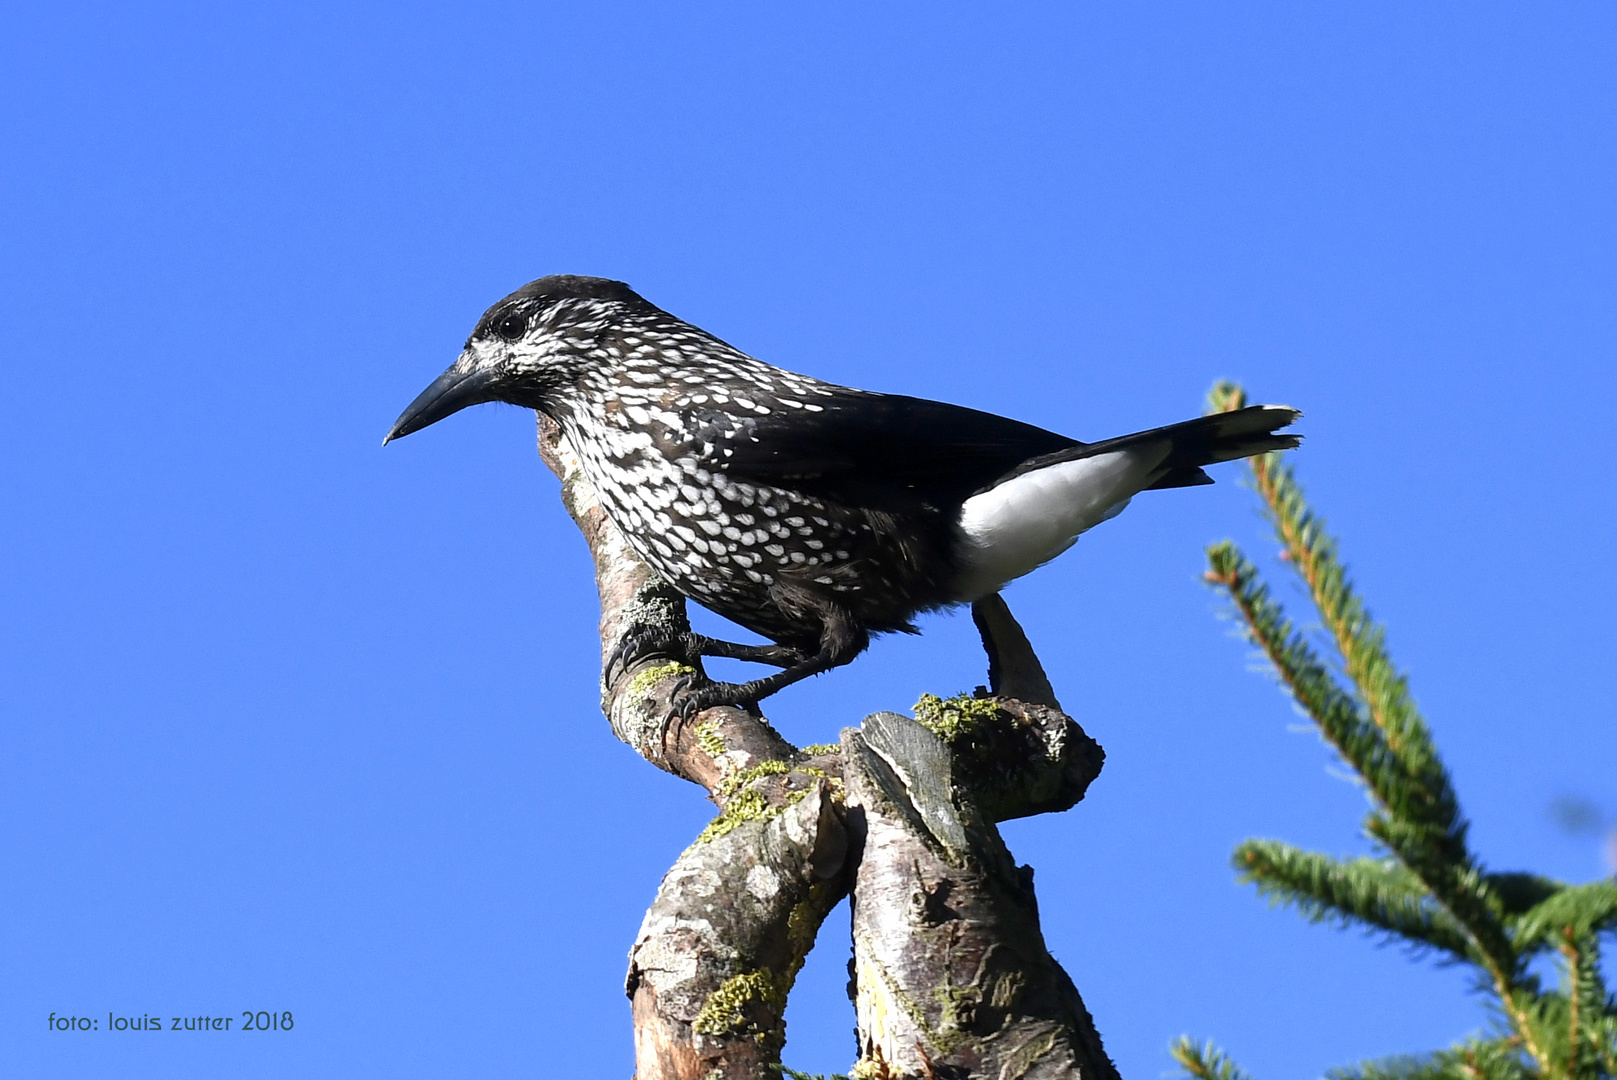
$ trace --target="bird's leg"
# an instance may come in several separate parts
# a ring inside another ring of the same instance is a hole
[[[751,645],[729,642],[693,633],[689,633],[683,636],[692,655],[731,659],[765,664],[782,668],[789,668],[808,659],[808,655],[801,650],[783,645]]]
[[[640,626],[624,635],[606,661],[605,668],[610,683],[615,672],[626,671],[644,658],[659,657],[690,664],[705,656],[760,663],[787,668],[809,659],[801,650],[781,645],[749,645],[729,642],[688,631],[670,633],[656,626]]]
[[[855,626],[845,613],[834,611],[825,616],[820,647],[816,654],[785,665],[785,670],[773,675],[743,683],[699,682],[693,677],[686,679],[671,695],[672,708],[687,718],[714,706],[752,704],[796,682],[850,662],[869,645],[869,636],[864,630]]]

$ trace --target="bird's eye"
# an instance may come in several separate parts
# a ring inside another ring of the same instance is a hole
[[[494,324],[495,333],[506,342],[515,342],[524,336],[528,328],[528,317],[523,314],[514,313],[504,316]]]

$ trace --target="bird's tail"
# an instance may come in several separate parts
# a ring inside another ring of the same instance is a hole
[[[1201,466],[1298,446],[1299,436],[1275,433],[1301,416],[1296,410],[1277,406],[1255,406],[1066,449],[1023,462],[1014,472],[963,502],[959,521],[961,570],[957,585],[959,598],[974,601],[1057,556],[1089,528],[1116,515],[1142,490],[1213,483]]]
[[[1276,430],[1294,423],[1303,414],[1286,406],[1259,405],[1228,412],[1216,413],[1123,438],[1144,441],[1165,437],[1172,439],[1173,449],[1165,465],[1166,472],[1150,487],[1154,489],[1210,484],[1214,481],[1203,471],[1202,466],[1249,457],[1273,451],[1296,448],[1302,438],[1295,434],[1279,434]]]
[[[1215,482],[1201,467],[1273,451],[1296,448],[1300,443],[1301,435],[1277,433],[1277,429],[1288,426],[1301,417],[1301,412],[1286,406],[1258,405],[1206,416],[1063,450],[1021,464],[1013,475],[1028,472],[1063,461],[1087,458],[1162,442],[1170,444],[1170,451],[1159,467],[1159,475],[1144,490],[1203,485]]]

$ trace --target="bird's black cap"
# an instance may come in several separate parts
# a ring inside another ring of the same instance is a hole
[[[551,275],[528,283],[491,306],[480,319],[471,336],[475,338],[485,334],[493,323],[513,308],[531,301],[543,301],[571,298],[616,301],[647,307],[652,306],[623,282],[609,279],[574,275]]]
[[[644,302],[626,283],[609,279],[576,275],[550,275],[528,283],[510,295],[505,300],[538,297],[563,297],[637,301]]]

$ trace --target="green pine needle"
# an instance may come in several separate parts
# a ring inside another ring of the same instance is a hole
[[[1310,508],[1289,464],[1277,453],[1250,459],[1252,479],[1282,545],[1282,557],[1300,577],[1341,666],[1334,671],[1276,601],[1252,562],[1228,541],[1209,548],[1207,579],[1229,595],[1247,636],[1270,661],[1282,684],[1365,787],[1373,805],[1364,829],[1391,858],[1336,859],[1273,841],[1248,841],[1233,856],[1238,873],[1271,902],[1293,906],[1312,921],[1357,925],[1476,966],[1498,1012],[1499,1037],[1469,1039],[1434,1054],[1380,1059],[1328,1074],[1336,1080],[1617,1080],[1617,1003],[1606,988],[1598,962],[1602,935],[1617,929],[1617,881],[1570,886],[1527,873],[1488,873],[1467,848],[1467,826],[1453,786],[1402,673],[1391,660],[1384,628],[1374,622],[1351,582],[1323,520]],[[1201,1080],[1244,1080],[1240,1071],[1216,1047],[1179,1039],[1172,1051],[1186,1073]],[[1545,990],[1527,968],[1532,957],[1553,955],[1563,976],[1559,990]],[[1214,412],[1244,407],[1247,397],[1236,384],[1219,383],[1208,398]]]
[[[1532,1074],[1525,1068],[1518,1048],[1509,1040],[1471,1040],[1449,1049],[1422,1055],[1399,1055],[1363,1062],[1356,1066],[1327,1070],[1326,1080],[1529,1080]]]
[[[1351,923],[1378,930],[1413,945],[1438,949],[1459,960],[1471,959],[1470,940],[1448,912],[1435,902],[1421,881],[1401,865],[1391,860],[1366,858],[1341,861],[1322,854],[1307,852],[1277,841],[1248,841],[1237,848],[1232,860],[1243,881],[1255,884],[1260,894],[1274,903],[1295,906],[1309,921]]]
[[[1454,1071],[1450,1053],[1439,1052],[1425,1055],[1398,1055],[1362,1062],[1355,1066],[1331,1069],[1326,1072],[1326,1080],[1456,1080],[1458,1074]]]
[[[1285,688],[1320,729],[1321,734],[1365,783],[1380,812],[1407,818],[1423,816],[1431,801],[1407,797],[1422,778],[1410,773],[1402,759],[1391,751],[1381,729],[1369,719],[1351,695],[1344,691],[1303,634],[1296,629],[1259,575],[1255,566],[1230,541],[1209,547],[1207,580],[1227,591],[1241,619],[1248,638],[1265,653]],[[1445,814],[1427,826],[1445,835],[1452,829],[1454,814]]]
[[[1518,872],[1504,872],[1488,874],[1488,888],[1508,917],[1520,916],[1565,888],[1563,883],[1537,875]]]
[[[841,1074],[831,1074],[828,1078],[827,1074],[811,1074],[790,1068],[778,1063],[766,1063],[765,1067],[790,1080],[851,1080],[848,1076]]]
[[[1617,882],[1605,880],[1579,886],[1564,887],[1533,907],[1513,922],[1513,937],[1517,947],[1526,949],[1542,945],[1559,947],[1559,937],[1587,938],[1599,932],[1617,927]]]
[[[1364,827],[1415,875],[1469,941],[1465,953],[1483,964],[1501,994],[1521,978],[1521,959],[1513,952],[1503,922],[1503,907],[1489,891],[1489,880],[1466,849],[1466,827],[1451,780],[1409,695],[1407,682],[1386,653],[1384,630],[1373,622],[1355,593],[1321,519],[1308,506],[1290,468],[1273,453],[1249,460],[1253,478],[1284,548],[1283,555],[1302,578],[1339,653],[1353,689],[1345,689],[1271,595],[1254,565],[1229,541],[1209,548],[1207,580],[1223,588],[1233,601],[1249,637],[1271,661],[1283,684],[1333,747],[1365,783],[1376,807]],[[1245,400],[1237,388],[1217,387],[1212,397],[1227,407]]]
[[[1250,1076],[1236,1064],[1210,1040],[1200,1045],[1188,1036],[1181,1036],[1170,1045],[1170,1052],[1188,1077],[1198,1080],[1251,1080]]]

